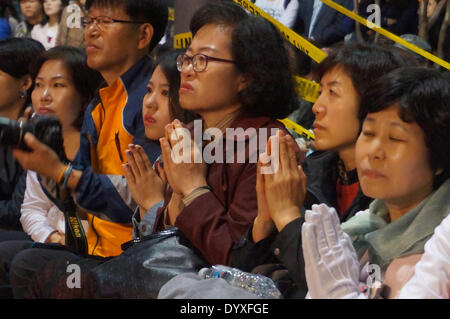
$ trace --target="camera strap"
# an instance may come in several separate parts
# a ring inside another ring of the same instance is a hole
[[[65,235],[66,245],[68,249],[79,255],[84,256],[88,256],[88,245],[86,235],[80,219],[76,211],[76,205],[72,197],[69,192],[64,198],[63,202],[65,222]]]

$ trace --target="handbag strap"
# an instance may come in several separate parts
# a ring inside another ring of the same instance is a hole
[[[160,239],[160,240],[175,236],[181,234],[178,229],[177,227],[171,227],[171,228],[155,233],[145,236],[141,238],[135,238],[130,241],[126,242],[121,245],[122,250],[124,251],[141,242],[152,240]]]

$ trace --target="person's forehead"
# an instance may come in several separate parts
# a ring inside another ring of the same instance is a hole
[[[327,71],[322,78],[320,84],[323,85],[344,85],[349,84],[351,83],[351,79],[343,67],[339,66],[334,66],[334,67]]]
[[[71,74],[70,73],[68,66],[61,60],[57,59],[52,59],[45,61],[40,68],[38,75],[38,76],[49,75],[52,77],[69,77],[67,76]]]
[[[197,52],[198,51],[222,51],[226,52],[231,50],[231,29],[220,25],[208,24],[198,30],[188,50]]]

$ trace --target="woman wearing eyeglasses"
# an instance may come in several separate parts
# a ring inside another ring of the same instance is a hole
[[[194,14],[190,26],[194,39],[185,54],[178,55],[177,66],[182,75],[179,93],[180,104],[184,109],[197,113],[202,119],[188,125],[191,135],[201,126],[203,132],[210,127],[223,134],[214,140],[215,152],[208,153],[214,143],[203,137],[203,162],[195,163],[193,159],[176,163],[171,154],[182,142],[183,137],[172,135],[172,131],[183,128],[177,120],[166,126],[166,136],[160,139],[164,171],[171,188],[163,194],[153,191],[151,202],[156,205],[160,205],[155,222],[154,232],[176,226],[201,253],[208,263],[231,265],[231,249],[252,223],[257,213],[257,207],[255,187],[257,155],[262,152],[272,129],[285,129],[276,119],[285,117],[298,105],[293,80],[288,68],[288,58],[278,31],[265,20],[248,15],[242,8],[232,3],[220,3],[205,5]],[[223,152],[223,159],[208,161],[208,156]],[[302,161],[305,155],[297,148],[297,158]],[[241,133],[233,134],[226,128],[241,129]],[[192,143],[192,150],[201,151]],[[260,134],[264,131],[268,132],[265,138]]]

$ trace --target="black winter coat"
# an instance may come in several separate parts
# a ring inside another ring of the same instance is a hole
[[[302,217],[292,221],[280,232],[275,233],[255,244],[252,239],[252,227],[248,231],[234,247],[232,254],[233,266],[248,272],[259,273],[273,279],[285,298],[304,298],[307,292],[307,288],[302,250],[301,230],[304,219],[304,209],[310,209],[313,204],[324,203],[331,207],[336,207],[337,200],[336,187],[338,176],[337,169],[339,157],[336,152],[315,152],[306,158],[303,164],[303,168],[308,179],[307,194],[302,211]],[[346,221],[359,211],[367,209],[372,199],[363,195],[360,189],[352,204],[341,216],[341,222]]]
[[[20,219],[20,212],[26,186],[26,173],[12,155],[11,148],[5,146],[0,144],[0,229],[15,230],[22,230]]]

